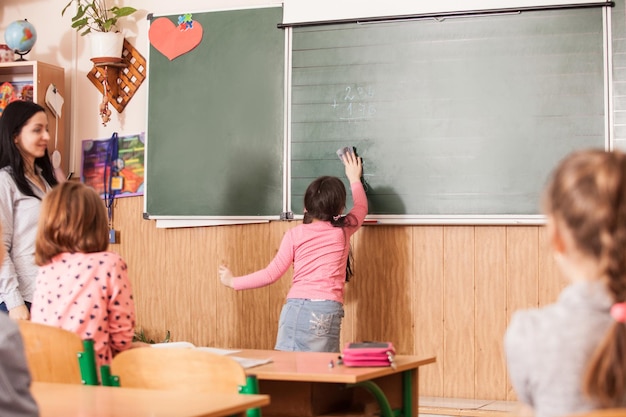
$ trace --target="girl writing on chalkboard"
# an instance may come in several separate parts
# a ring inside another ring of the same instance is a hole
[[[505,336],[505,347],[511,381],[520,401],[533,409],[536,417],[554,417],[584,412],[595,408],[626,407],[626,155],[619,152],[606,152],[602,150],[590,150],[573,153],[559,164],[545,193],[545,209],[547,216],[547,232],[559,271],[569,280],[569,284],[561,293],[557,302],[544,308],[515,312]]]
[[[97,365],[109,364],[114,354],[130,348],[133,340],[135,320],[135,308],[126,263],[117,253],[107,251],[109,243],[109,227],[105,205],[95,190],[79,182],[65,182],[55,188],[44,198],[37,233],[35,258],[39,268],[32,308],[32,321],[61,328],[78,334],[83,339],[93,339]]]
[[[263,287],[277,281],[293,265],[293,281],[280,317],[278,333],[275,349],[287,351],[303,351],[338,352],[341,323],[344,315],[343,304],[345,282],[351,273],[348,262],[350,247],[350,237],[361,227],[368,210],[367,199],[360,179],[362,172],[362,160],[352,152],[346,152],[342,157],[346,175],[350,183],[354,204],[353,208],[347,215],[342,216],[346,202],[346,190],[341,180],[335,177],[325,176],[316,179],[307,188],[304,198],[304,223],[286,232],[275,257],[266,268],[245,276],[235,277],[226,265],[219,266],[219,275],[222,283],[237,290]]]

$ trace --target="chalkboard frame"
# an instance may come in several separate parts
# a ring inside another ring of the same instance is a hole
[[[285,121],[287,60],[285,31],[277,27],[282,17],[282,4],[191,12],[193,22],[202,26],[202,40],[199,45],[177,57],[169,59],[152,45],[148,45],[148,96],[144,207],[143,218],[165,222],[170,227],[185,227],[199,224],[235,224],[277,220],[284,216],[285,201],[284,172],[285,166],[284,151],[287,135]],[[174,25],[186,12],[149,15],[152,24],[156,19],[166,18]],[[169,111],[184,115],[173,118]]]
[[[157,220],[157,226],[159,221],[163,221],[163,227],[178,227],[250,223],[274,220],[302,219],[301,214],[291,212],[292,203],[291,196],[291,137],[291,66],[292,52],[290,46],[292,42],[292,27],[285,27],[285,115],[285,128],[284,151],[281,156],[283,165],[283,193],[282,214],[270,216],[230,216],[226,215],[196,216],[151,216],[146,213],[143,217]],[[417,224],[491,225],[542,224],[546,221],[542,214],[490,215],[469,215],[465,214],[453,215],[432,215],[428,214],[406,215],[378,215],[369,215],[366,224],[412,225]],[[610,100],[612,86],[607,83],[604,92],[607,103],[605,114],[607,124],[605,142],[605,149],[611,149],[613,145],[612,128],[609,124],[612,112]],[[607,33],[607,25],[606,21],[610,22],[608,7],[602,7],[605,17],[604,32]],[[610,69],[612,57],[608,55],[606,65]],[[608,41],[611,42],[610,35]]]
[[[514,211],[490,212],[486,210],[484,214],[470,212],[464,213],[464,212],[440,214],[436,214],[428,211],[409,214],[377,213],[371,209],[368,218],[372,224],[457,224],[461,225],[484,224],[544,224],[545,218],[541,213],[540,202],[537,201],[533,208],[523,212],[515,213]],[[609,77],[607,69],[612,67],[611,61],[612,57],[603,56],[597,60],[596,67],[602,68],[603,63],[607,62],[601,74],[599,79],[596,79],[597,92],[596,96],[600,97],[595,102],[595,106],[604,107],[604,112],[599,120],[600,122],[599,127],[596,119],[597,137],[592,141],[586,142],[582,145],[572,149],[577,149],[581,147],[599,147],[603,145],[606,150],[611,149],[612,145],[612,132],[609,115],[613,112],[611,108],[611,86],[607,81]],[[324,69],[325,63],[318,59],[315,63],[313,68],[315,72],[311,84],[315,86],[316,91],[310,100],[312,108],[319,109],[319,95],[317,91],[322,90],[325,86],[320,84],[318,76]],[[600,42],[604,42],[603,38],[610,38],[607,34],[607,28],[610,23],[610,12],[608,7],[603,7],[598,10],[593,10],[590,12],[600,15],[601,19],[596,20],[601,26],[602,33],[598,32],[599,36],[596,39]],[[330,142],[332,146],[338,146],[337,139],[331,135],[326,135],[323,126],[314,128],[307,126],[305,130],[310,130],[323,137],[322,141]],[[340,22],[332,25],[338,28],[318,27],[313,27],[311,31],[327,32],[335,30],[339,31],[342,30],[349,31],[349,24],[354,22]],[[327,48],[323,42],[319,45],[306,43],[302,48],[305,52],[324,50]],[[325,163],[334,156],[331,148],[320,152],[319,160]],[[304,147],[309,146],[310,137],[301,138],[296,139],[292,134],[290,141],[294,148],[298,142],[305,143]],[[373,158],[393,158],[393,152],[387,152],[384,157],[381,156],[377,153],[372,153],[372,156],[368,155],[366,149],[366,157],[365,170],[367,173],[367,157]],[[532,188],[533,198],[540,200],[542,188],[544,183],[543,182],[535,188]],[[556,163],[557,159],[545,166],[546,174],[539,177],[542,181],[547,179],[549,172]],[[291,107],[296,109],[298,105],[305,106],[308,104],[306,100],[300,102],[295,98],[293,98]],[[309,124],[316,116],[310,118],[304,118],[295,116],[296,122]],[[323,123],[331,124],[334,123],[327,113],[319,116]],[[600,47],[596,49],[598,55],[606,53],[606,44],[600,44]],[[304,177],[300,177],[310,179],[306,177],[310,175],[311,169],[308,164],[304,169]],[[299,159],[299,164],[307,158],[302,156],[302,150],[294,157]],[[329,175],[335,175],[340,176],[342,172],[338,169],[330,168],[334,172]],[[296,68],[306,68],[300,61],[296,64],[292,64]],[[294,84],[299,87],[303,85],[302,80],[295,79]],[[296,47],[297,42],[292,40],[293,50],[298,50]],[[338,85],[334,79],[330,81],[330,85]],[[302,192],[304,184],[299,183],[300,193]],[[346,143],[340,145],[357,145],[359,143]],[[309,114],[319,114],[319,112],[308,111]],[[366,102],[363,102],[364,108],[370,104]],[[345,48],[342,44],[337,47],[344,53],[340,48]],[[291,200],[298,196],[291,195]],[[370,204],[375,211],[375,204]],[[333,64],[329,64],[331,67],[336,64],[333,60]],[[359,61],[356,66],[363,65]],[[557,155],[564,156],[567,152]],[[356,91],[354,84],[352,91]],[[335,65],[342,66],[341,62]],[[292,172],[292,177],[297,175]],[[353,45],[349,41],[347,45]],[[377,66],[380,61],[376,61]],[[296,216],[296,218],[301,218],[301,216]],[[352,26],[358,26],[356,23]],[[594,106],[594,115],[596,109]],[[295,192],[291,190],[292,195]],[[292,131],[296,128],[292,127]]]

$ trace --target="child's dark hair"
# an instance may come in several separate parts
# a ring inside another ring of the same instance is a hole
[[[331,176],[322,176],[313,181],[306,189],[304,197],[304,204],[305,210],[303,223],[307,224],[312,222],[314,218],[323,221],[329,221],[333,226],[342,228],[347,225],[351,225],[355,220],[352,215],[341,216],[346,204],[346,189],[343,183],[339,178]],[[352,251],[350,250],[346,267],[346,282],[348,282],[353,274],[353,262]]]
[[[546,191],[544,203],[546,213],[565,226],[571,235],[578,251],[598,262],[601,276],[607,286],[614,303],[622,303],[626,301],[626,211],[626,155],[620,151],[610,152],[599,150],[588,150],[572,153],[559,164]],[[601,341],[589,363],[583,383],[583,391],[603,407],[618,407],[626,394],[626,324],[615,321],[612,325],[603,341]]]

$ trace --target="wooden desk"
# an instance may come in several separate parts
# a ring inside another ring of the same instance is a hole
[[[337,364],[338,353],[298,352],[286,352],[270,350],[243,350],[233,355],[248,358],[272,358],[271,363],[247,369],[248,375],[255,375],[259,381],[261,393],[271,395],[273,405],[263,410],[264,415],[273,416],[312,416],[331,412],[333,407],[345,406],[347,395],[346,385],[350,387],[358,386],[364,388],[372,394],[377,401],[383,417],[398,415],[392,411],[390,398],[398,402],[402,417],[418,416],[418,367],[435,362],[435,357],[423,357],[400,355],[395,356],[395,367],[348,367]],[[335,366],[329,366],[331,359]]]
[[[236,394],[232,395],[176,391],[168,391],[113,387],[35,382],[31,386],[31,390],[40,410],[40,417],[202,417],[221,417],[236,414],[245,415],[246,409],[264,406],[270,403],[269,397],[265,395],[250,395]]]

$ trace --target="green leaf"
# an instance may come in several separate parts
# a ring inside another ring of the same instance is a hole
[[[108,10],[106,7],[106,2],[103,0],[70,0],[61,11],[63,16],[74,2],[76,6],[76,12],[72,19],[72,27],[78,31],[85,29],[81,34],[83,36],[93,30],[96,31],[109,32],[114,30],[119,18],[128,16],[137,11],[134,7],[126,6],[122,7],[114,6]]]
[[[88,19],[86,16],[85,18],[78,20],[74,21],[71,26],[71,27],[76,29],[79,30],[81,29],[88,24]]]
[[[62,17],[63,16],[67,9],[71,6],[74,1],[75,0],[70,0],[67,5],[63,8],[61,15],[62,13]]]
[[[117,17],[123,17],[128,16],[136,12],[136,9],[132,7],[127,7],[129,6],[118,8],[120,7],[115,6],[110,9],[113,14]]]

